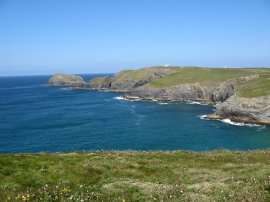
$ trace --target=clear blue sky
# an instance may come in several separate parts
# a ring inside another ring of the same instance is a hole
[[[56,72],[79,73],[114,72],[118,70],[165,64],[186,66],[187,65],[221,67],[225,65],[233,67],[270,67],[270,0],[137,0],[51,0],[0,0],[0,75],[14,75],[51,74]]]

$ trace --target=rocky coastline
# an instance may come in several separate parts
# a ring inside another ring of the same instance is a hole
[[[98,77],[86,82],[81,77],[73,75],[57,74],[55,75],[49,80],[48,85],[55,86],[63,86],[75,89],[81,89],[100,90],[110,92],[122,92],[124,98],[129,99],[152,100],[171,102],[186,101],[194,101],[206,104],[211,104],[215,106],[214,114],[208,115],[204,118],[214,120],[229,119],[235,122],[249,123],[254,124],[270,125],[270,95],[251,98],[240,97],[239,92],[246,83],[259,79],[261,75],[255,73],[251,75],[225,79],[224,81],[214,82],[209,82],[205,81],[201,82],[196,82],[184,83],[161,88],[156,88],[150,85],[152,81],[158,80],[175,73],[175,69],[169,68],[155,67],[157,68],[146,68],[134,71],[121,71],[112,76],[104,77]],[[138,71],[143,72],[143,76],[139,77],[138,75]]]

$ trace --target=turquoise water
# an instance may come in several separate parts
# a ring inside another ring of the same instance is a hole
[[[222,149],[231,149],[244,150],[270,148],[270,128],[263,126],[256,127],[244,126],[237,126],[217,121],[209,121],[200,119],[201,115],[212,113],[214,107],[182,103],[164,104],[155,102],[130,101],[118,99],[122,94],[84,90],[71,90],[63,88],[40,86],[48,80],[49,76],[29,76],[25,77],[0,77],[0,153],[35,152],[85,151],[96,150],[176,150],[181,149],[199,151]],[[96,75],[83,75],[87,80]]]

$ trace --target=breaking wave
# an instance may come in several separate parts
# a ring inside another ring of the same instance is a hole
[[[226,118],[228,119],[217,119],[218,121],[228,124],[236,126],[241,126],[256,127],[261,127],[261,125],[255,124],[251,124],[239,122],[235,122],[230,119]],[[202,115],[198,117],[201,119],[204,120],[210,120],[205,117],[208,115]]]
[[[196,101],[188,101],[185,103],[194,105],[196,104],[197,105],[209,105],[207,104]]]

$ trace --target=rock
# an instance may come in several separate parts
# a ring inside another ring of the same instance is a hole
[[[121,71],[117,73],[111,77],[98,77],[91,80],[90,80],[88,84],[89,88],[98,89],[108,90],[113,91],[129,91],[133,89],[144,85],[156,79],[159,79],[164,77],[173,72],[173,69],[169,68],[159,67],[153,67],[151,68],[144,68],[137,70],[129,70]]]
[[[126,95],[129,96],[135,96],[139,97],[143,99],[147,99],[150,97],[157,100],[178,101],[188,101],[186,100],[198,101],[206,103],[212,103],[223,102],[233,95],[239,90],[237,84],[248,81],[253,79],[258,78],[258,75],[251,75],[253,76],[248,76],[230,79],[226,80],[222,82],[218,82],[212,83],[214,82],[206,83],[208,82],[196,83],[187,83],[173,86],[165,88],[154,88],[146,85],[136,88],[130,90]]]
[[[124,98],[131,99],[157,100],[162,101],[197,101],[208,104],[221,103],[216,106],[215,114],[209,115],[206,118],[213,119],[218,119],[229,118],[233,121],[240,122],[251,123],[270,124],[270,95],[262,97],[252,98],[241,98],[237,96],[238,92],[247,85],[251,85],[252,84],[251,80],[257,79],[261,76],[265,76],[267,74],[255,74],[247,76],[242,76],[225,80],[213,79],[211,81],[203,80],[196,78],[198,82],[185,83],[162,88],[159,88],[154,85],[148,84],[156,79],[161,79],[175,72],[176,68],[160,67],[152,67],[150,68],[144,68],[136,70],[127,70],[119,72],[112,76],[102,77],[98,77],[91,80],[86,84],[81,77],[73,75],[61,74],[56,74],[51,78],[47,84],[57,86],[66,86],[74,88],[84,88],[110,91],[125,92]],[[191,69],[190,74],[194,73],[195,69]],[[174,82],[178,84],[182,82]]]
[[[236,95],[234,95],[224,102],[216,106],[215,115],[220,118],[228,118],[232,120],[233,121],[238,122],[264,124],[270,125],[270,96],[267,96],[255,98],[245,98],[239,97]]]
[[[97,77],[93,79],[88,82],[87,87],[94,89],[109,89],[111,85],[111,77]]]
[[[48,84],[48,85],[55,86],[65,86],[77,88],[78,87],[84,87],[85,85],[85,83],[82,77],[74,75],[64,74],[59,73],[54,75],[49,79]]]
[[[220,83],[212,84],[207,84],[191,83],[189,84],[183,84],[170,87],[166,88],[152,88],[148,86],[143,86],[132,90],[127,93],[128,96],[135,96],[139,97],[143,99],[151,97],[156,100],[177,101],[185,101],[189,100],[198,101],[206,103],[222,102],[234,93],[234,86],[231,84]]]

